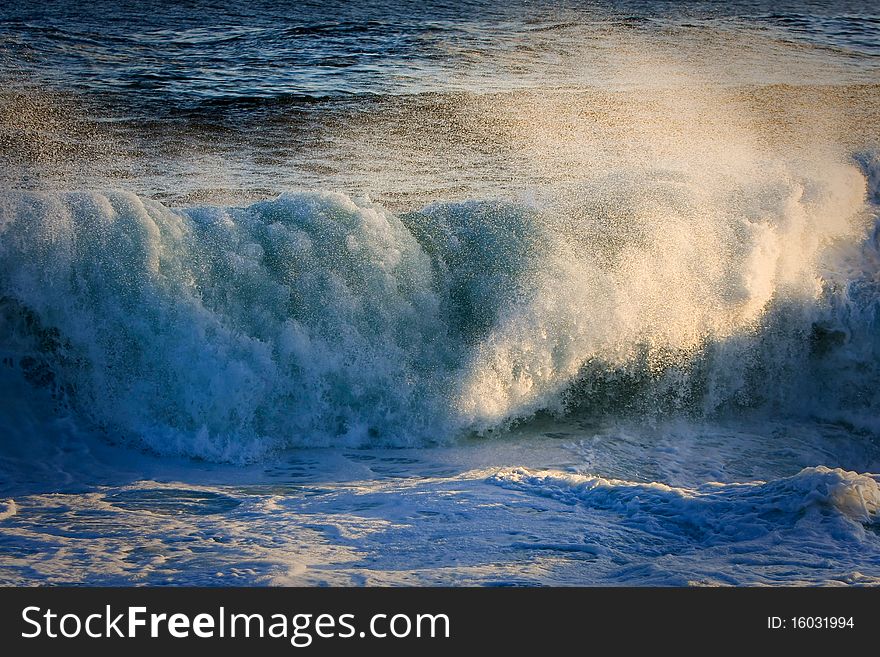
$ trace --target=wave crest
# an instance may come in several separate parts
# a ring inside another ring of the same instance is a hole
[[[875,415],[877,404],[877,239],[862,232],[872,219],[863,174],[853,165],[825,161],[820,167],[746,163],[737,171],[703,177],[659,172],[640,178],[610,176],[548,202],[525,205],[490,200],[437,205],[397,217],[366,200],[328,193],[292,193],[243,208],[205,207],[176,210],[125,192],[6,193],[0,202],[0,335],[6,363],[21,368],[35,384],[52,386],[77,413],[112,434],[139,439],[155,450],[219,460],[247,461],[279,446],[309,444],[410,444],[444,440],[463,431],[489,429],[543,410],[592,413],[657,412],[718,413],[731,406],[775,406],[793,412]]]

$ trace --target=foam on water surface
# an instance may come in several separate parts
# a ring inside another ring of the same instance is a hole
[[[47,583],[158,584],[423,584],[427,585],[646,584],[876,584],[880,578],[880,542],[877,530],[878,477],[848,470],[876,471],[880,465],[880,450],[865,443],[860,451],[834,437],[836,427],[778,425],[776,435],[757,440],[762,423],[735,432],[715,426],[702,426],[703,436],[724,436],[723,447],[693,438],[692,448],[671,453],[668,443],[685,441],[681,428],[587,427],[577,423],[549,422],[494,439],[469,441],[453,447],[337,450],[299,449],[277,455],[269,464],[246,466],[176,464],[121,447],[99,454],[84,469],[75,454],[63,468],[77,483],[58,493],[18,487],[14,502],[17,513],[0,521],[0,581],[21,584],[37,578]],[[617,479],[583,472],[632,470],[632,463],[649,463],[653,455],[664,468],[641,479]],[[696,481],[706,476],[687,467],[694,461],[712,464],[717,483],[672,483],[688,470]],[[756,467],[752,476],[741,476],[737,461],[742,448],[750,449]],[[813,449],[836,467],[801,467],[799,461]],[[586,462],[583,445],[604,444],[603,457]],[[132,479],[132,470],[154,477]]]

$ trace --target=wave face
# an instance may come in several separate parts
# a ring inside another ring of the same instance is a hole
[[[547,201],[524,204],[489,201],[437,204],[398,217],[365,200],[329,193],[296,193],[244,207],[205,207],[176,210],[126,192],[9,192],[0,201],[0,331],[5,363],[54,392],[60,404],[112,435],[141,442],[155,451],[242,462],[287,445],[423,444],[471,431],[484,431],[543,411],[641,417],[674,414],[709,416],[744,407],[843,420],[871,429],[878,409],[880,229],[874,224],[878,159],[869,153],[854,164],[839,158],[791,162],[744,160],[707,173],[655,172],[647,177],[612,175]]]

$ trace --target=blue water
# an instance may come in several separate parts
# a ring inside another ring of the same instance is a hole
[[[528,87],[571,86],[573,82],[601,83],[601,72],[588,67],[609,30],[620,29],[675,43],[690,32],[743,33],[749,38],[823,47],[851,60],[849,75],[866,79],[876,70],[880,47],[876,3],[855,1],[806,3],[729,2],[683,3],[649,2],[569,2],[550,7],[538,2],[283,2],[261,0],[242,7],[235,3],[179,3],[156,1],[126,5],[117,2],[12,4],[4,9],[0,31],[7,66],[19,76],[34,76],[32,82],[88,93],[125,95],[140,102],[187,104],[265,100],[301,100],[364,94],[377,95],[459,91],[486,91]],[[561,57],[583,47],[589,52],[582,60],[586,69],[575,76],[558,66]]]
[[[0,12],[0,579],[13,584],[523,584],[876,584],[880,579],[880,123],[880,14],[872,3],[490,3],[172,3],[7,3]]]

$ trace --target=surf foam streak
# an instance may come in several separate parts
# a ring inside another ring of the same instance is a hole
[[[13,499],[9,499],[3,502],[0,502],[0,521],[5,520],[12,517],[17,514],[17,505]]]
[[[661,483],[642,483],[549,471],[534,472],[521,468],[498,471],[488,481],[503,487],[527,492],[569,503],[619,513],[627,520],[655,534],[711,545],[728,542],[753,540],[768,533],[797,525],[804,530],[805,537],[815,533],[831,533],[837,539],[864,540],[866,526],[874,526],[880,516],[880,486],[875,476],[818,466],[804,469],[795,475],[773,481],[729,484],[710,483],[694,489],[672,487]]]
[[[109,434],[139,441],[162,453],[181,453],[216,460],[246,461],[285,445],[413,444],[442,440],[468,430],[485,430],[540,411],[717,413],[731,407],[762,406],[817,415],[876,416],[877,400],[877,236],[863,237],[868,214],[865,177],[855,165],[832,159],[819,162],[749,161],[714,175],[661,172],[596,180],[555,202],[530,205],[483,201],[435,205],[398,217],[365,200],[329,193],[288,194],[244,208],[207,207],[176,210],[126,192],[7,192],[0,203],[0,332],[6,364],[21,369],[32,383],[52,387],[60,401]],[[861,165],[871,175],[876,162],[869,157]]]

